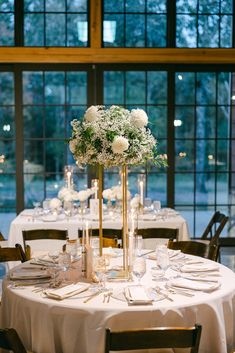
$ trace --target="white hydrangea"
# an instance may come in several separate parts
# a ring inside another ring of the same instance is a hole
[[[113,142],[111,147],[113,152],[119,154],[121,154],[128,149],[129,145],[128,139],[122,136],[118,136],[117,138],[116,136]]]
[[[130,204],[131,208],[135,209],[139,208],[140,202],[140,195],[138,194],[136,194],[135,197],[134,197],[131,199]]]
[[[136,127],[140,128],[144,128],[148,123],[148,117],[145,111],[137,108],[138,109],[132,109],[131,112],[131,121]]]
[[[86,122],[95,122],[99,116],[99,114],[98,107],[96,106],[90,106],[86,111],[84,117]]]
[[[49,203],[49,207],[53,210],[57,210],[56,209],[58,210],[62,205],[61,201],[57,198],[52,198]]]
[[[82,202],[88,199],[93,193],[94,192],[90,189],[86,189],[88,190],[82,190],[78,192],[77,199]]]
[[[115,194],[113,190],[113,189],[110,188],[108,189],[103,190],[102,195],[104,199],[109,199],[107,200],[115,199]]]
[[[113,192],[115,196],[115,199],[120,200],[122,200],[122,187],[123,186],[120,185],[112,187]],[[129,190],[127,190],[127,199],[129,200],[131,198],[131,194]]]

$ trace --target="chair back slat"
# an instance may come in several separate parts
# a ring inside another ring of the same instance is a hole
[[[198,256],[209,259],[215,261],[217,261],[219,252],[219,246],[215,244],[208,244],[200,242],[194,241],[177,241],[169,240],[168,243],[168,248],[174,250],[180,250],[184,253],[192,255]]]
[[[20,244],[16,244],[16,246],[14,247],[0,247],[0,262],[17,261],[25,262],[27,259],[22,247]]]
[[[218,242],[219,237],[223,230],[225,226],[228,221],[229,217],[218,211],[216,211],[209,222],[203,233],[201,237],[202,240],[210,240],[210,243],[213,244],[217,244]]]
[[[142,349],[171,348],[191,348],[191,353],[197,353],[199,346],[201,331],[201,325],[195,325],[195,327],[184,328],[176,327],[151,328],[145,329],[123,331],[113,332],[112,333],[110,329],[106,329],[106,342],[105,353],[109,353],[111,351],[138,350]]]
[[[178,235],[179,231],[177,228],[145,228],[141,229],[138,229],[137,233],[140,235],[142,235],[143,239],[159,238],[172,239],[178,239]]]

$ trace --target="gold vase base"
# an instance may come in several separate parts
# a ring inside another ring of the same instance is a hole
[[[133,280],[132,275],[128,270],[120,269],[116,269],[118,270],[112,270],[109,275],[108,277],[108,281],[123,281],[128,282],[126,281],[131,281]]]

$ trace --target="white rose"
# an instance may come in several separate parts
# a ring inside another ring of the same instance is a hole
[[[100,115],[97,107],[95,106],[90,106],[86,111],[84,117],[87,123],[88,122],[92,122],[96,121],[99,116]]]
[[[71,152],[74,153],[75,153],[76,145],[76,140],[71,140],[69,143],[69,147]]]
[[[142,128],[148,124],[148,117],[145,111],[141,109],[132,109],[131,112],[131,123],[133,123],[136,127],[141,128]]]
[[[113,152],[119,154],[121,154],[128,149],[129,145],[129,144],[128,140],[124,137],[120,136],[116,137],[115,137],[113,142],[111,146]]]
[[[86,189],[88,190],[82,190],[78,192],[78,200],[83,202],[84,201],[90,196],[91,196],[92,192],[90,189]]]
[[[103,189],[102,195],[104,199],[111,199],[112,194],[112,190],[110,189],[105,189],[104,191]]]
[[[130,204],[131,208],[138,208],[140,203],[140,197],[141,196],[137,195],[130,201]]]
[[[49,207],[54,210],[55,209],[59,209],[62,205],[61,201],[57,198],[53,198],[50,200]]]

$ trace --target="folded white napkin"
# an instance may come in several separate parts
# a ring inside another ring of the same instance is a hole
[[[36,279],[49,278],[52,276],[45,270],[35,270],[29,269],[31,270],[23,269],[20,269],[10,272],[9,276],[11,280],[17,280],[21,279],[23,280],[30,279],[28,280]]]
[[[176,250],[168,249],[168,252],[170,260],[174,261],[183,259],[185,258],[185,254],[180,251],[182,250]],[[154,254],[150,254],[149,253],[148,258],[152,260],[156,260],[156,253],[152,253]]]
[[[169,286],[173,287],[177,287],[190,289],[198,291],[209,292],[213,291],[219,288],[220,287],[220,283],[218,282],[211,282],[195,281],[183,278],[175,278],[177,279],[173,279],[168,282]]]
[[[217,271],[219,270],[219,266],[216,264],[210,263],[212,264],[204,264],[200,263],[198,264],[194,263],[196,264],[187,264],[181,267],[180,270],[182,272],[202,272]]]
[[[137,285],[135,286],[129,286],[125,288],[125,296],[127,300],[129,305],[145,305],[152,304],[152,300],[153,301],[148,295],[145,288],[142,286]]]
[[[79,282],[77,283],[68,285],[61,288],[53,289],[49,289],[44,291],[44,294],[49,297],[54,299],[61,300],[65,299],[85,291],[90,287],[90,284],[88,284]]]
[[[210,273],[206,274],[203,273],[203,276],[200,276],[200,274],[184,273],[183,274],[182,272],[181,277],[184,278],[191,280],[205,282],[213,282],[218,283],[218,277],[219,275],[220,277],[219,272],[217,276],[210,276]]]

